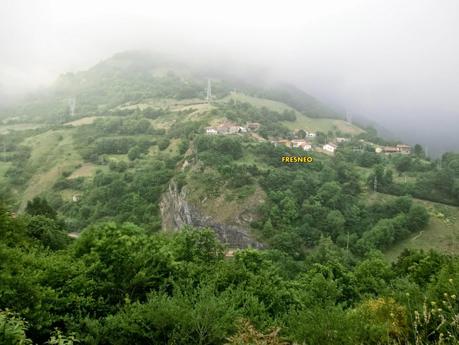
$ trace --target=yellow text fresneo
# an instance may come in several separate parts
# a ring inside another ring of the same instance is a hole
[[[313,158],[310,156],[282,156],[281,159],[282,163],[311,163],[313,162]]]

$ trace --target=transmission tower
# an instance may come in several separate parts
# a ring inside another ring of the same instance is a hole
[[[352,124],[352,116],[347,110],[346,112],[346,121],[351,124]]]
[[[75,113],[76,102],[76,98],[75,97],[71,97],[70,99],[69,97],[68,103],[69,109],[69,113],[70,117],[73,117]]]
[[[211,81],[212,80],[208,79],[207,86],[207,94],[206,99],[209,104],[211,101],[212,96],[211,91]]]

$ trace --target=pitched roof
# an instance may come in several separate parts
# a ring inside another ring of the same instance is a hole
[[[397,147],[393,147],[387,146],[383,148],[383,151],[386,152],[399,152],[399,148]]]
[[[336,149],[337,147],[337,145],[333,143],[329,143],[325,144],[328,145]]]

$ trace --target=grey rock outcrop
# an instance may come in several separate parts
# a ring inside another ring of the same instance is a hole
[[[167,190],[163,195],[160,205],[162,220],[162,228],[166,231],[179,231],[185,225],[191,225],[197,227],[207,227],[213,229],[221,242],[233,248],[245,248],[249,247],[256,248],[263,248],[263,244],[255,240],[249,235],[249,231],[240,226],[222,224],[216,221],[211,217],[205,215],[195,207],[190,204],[186,199],[187,193],[186,186],[179,191],[176,183],[172,180]]]

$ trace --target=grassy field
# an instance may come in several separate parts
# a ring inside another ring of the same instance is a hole
[[[73,196],[76,195],[81,195],[81,191],[74,190],[70,189],[65,189],[61,191],[60,190],[60,194],[62,198],[65,202],[69,202],[72,201]]]
[[[400,253],[406,248],[411,249],[419,249],[428,250],[433,249],[445,254],[459,254],[459,208],[442,204],[416,199],[415,202],[422,204],[428,209],[430,216],[430,221],[428,225],[423,231],[413,234],[408,238],[396,244],[385,253],[386,257],[391,261],[395,260]],[[391,198],[395,198],[394,196],[378,193],[370,193],[367,197],[369,202],[389,200]]]
[[[198,98],[194,99],[187,99],[179,100],[171,98],[161,98],[159,99],[150,99],[142,101],[142,103],[132,104],[128,104],[122,105],[117,108],[122,109],[134,109],[138,108],[142,110],[149,107],[156,108],[167,108],[174,111],[182,110],[187,107],[197,107],[200,105],[207,105],[206,101]]]
[[[363,130],[353,125],[342,120],[322,118],[310,118],[300,114],[294,122],[283,122],[284,125],[290,129],[302,129],[308,131],[320,131],[326,133],[329,131],[334,131],[338,130],[344,133],[355,135],[359,134],[363,132]]]
[[[151,124],[154,128],[162,128],[167,130],[174,126],[177,121],[194,121],[211,120],[211,115],[207,113],[216,107],[206,103],[205,104],[179,105],[173,109],[170,113],[165,114],[155,119],[151,119],[149,120]],[[193,109],[193,111],[187,114],[179,114],[178,111],[188,111]]]
[[[100,167],[90,163],[85,163],[79,153],[75,150],[73,140],[73,133],[78,129],[70,127],[57,130],[52,130],[29,137],[24,140],[23,144],[32,148],[31,154],[27,164],[27,170],[31,172],[32,177],[27,184],[16,190],[19,203],[19,211],[23,210],[27,202],[37,196],[44,194],[51,189],[55,182],[65,173],[70,173],[69,178],[86,177],[92,177]],[[66,124],[76,127],[93,123],[96,117],[85,117]],[[171,140],[171,144],[164,152],[174,156],[178,150],[179,140]],[[0,180],[11,164],[10,162],[0,162]],[[122,160],[128,162],[128,158],[126,154],[121,155],[107,155],[107,158],[119,161]],[[154,145],[151,154],[156,155],[159,151],[156,145]],[[145,135],[143,136],[135,136],[136,140],[143,137],[151,140],[151,136]],[[68,199],[70,195],[63,195]]]
[[[18,131],[30,129],[35,129],[43,126],[43,125],[35,123],[19,123],[21,124],[1,125],[0,126],[0,134],[6,134],[12,131]]]
[[[33,172],[33,177],[25,187],[19,208],[20,212],[25,206],[27,201],[50,189],[64,171],[72,171],[76,169],[78,165],[82,163],[82,159],[75,151],[73,147],[72,129],[63,130],[49,131],[26,139],[24,144],[32,147],[31,157],[28,162],[27,169]]]
[[[231,100],[248,103],[256,107],[265,107],[274,111],[281,112],[285,110],[289,110],[293,111],[297,114],[300,114],[296,110],[289,106],[283,103],[267,99],[260,98],[254,97],[240,93],[235,92],[231,92],[231,94],[221,99],[222,102],[227,102]]]
[[[180,139],[173,139],[170,141],[170,145],[162,152],[169,154],[167,155],[173,156],[177,154],[178,154],[178,150],[180,141]]]
[[[24,144],[32,148],[31,156],[28,163],[29,167],[37,171],[46,171],[59,163],[81,161],[81,157],[74,151],[72,135],[73,130],[69,129],[67,130],[53,130],[28,138],[24,142]]]
[[[68,122],[63,125],[69,125],[76,127],[84,125],[92,124],[98,118],[103,118],[101,117],[92,116],[88,117],[84,117],[70,122]]]
[[[303,129],[309,131],[320,131],[326,133],[330,130],[339,130],[344,133],[348,133],[352,135],[356,135],[363,132],[362,129],[347,122],[342,120],[323,118],[310,118],[300,113],[293,108],[283,103],[267,99],[258,98],[235,92],[234,92],[220,100],[223,102],[228,101],[232,99],[236,101],[245,102],[249,103],[257,107],[265,107],[272,110],[280,112],[287,110],[294,111],[297,116],[296,121],[292,122],[285,121],[283,124],[290,129]]]
[[[85,163],[74,171],[73,170],[72,174],[67,178],[72,179],[80,177],[88,177],[92,176],[99,167],[94,164],[90,163]]]

